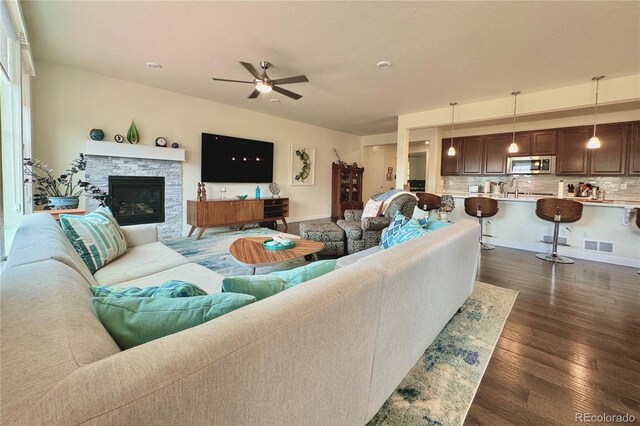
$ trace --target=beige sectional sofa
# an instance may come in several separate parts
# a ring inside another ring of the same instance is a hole
[[[192,282],[211,292],[219,291],[221,275],[193,263],[158,242],[153,226],[124,227],[129,249],[127,253],[92,276],[49,214],[26,215],[18,231],[1,279],[0,322],[1,424],[95,424],[362,425],[372,417],[471,292],[479,254],[479,224],[466,220],[394,248],[340,261],[342,267],[333,272],[199,326],[122,352],[95,316],[91,304],[90,285],[110,284],[122,287],[156,285],[172,278]]]

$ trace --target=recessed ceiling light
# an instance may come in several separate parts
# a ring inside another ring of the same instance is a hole
[[[390,67],[391,66],[391,62],[384,60],[383,61],[379,61],[376,65],[378,68],[382,69],[386,69]]]
[[[426,144],[424,145],[429,145],[430,144],[430,140],[426,140],[424,143]]]
[[[280,100],[275,98],[273,98],[269,100],[271,101],[269,102],[276,103],[280,103]]]
[[[157,70],[162,68],[162,66],[160,64],[152,62],[147,62],[146,65],[149,69]]]

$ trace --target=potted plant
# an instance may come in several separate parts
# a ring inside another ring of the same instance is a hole
[[[24,182],[34,184],[34,190],[33,199],[36,205],[42,205],[47,204],[46,209],[60,210],[78,208],[80,195],[87,194],[100,201],[101,205],[107,204],[110,199],[109,195],[87,182],[78,179],[74,182],[74,175],[86,169],[86,159],[81,152],[78,158],[72,161],[65,173],[56,177],[53,170],[44,162],[36,159],[28,158],[23,158],[24,173],[26,177]]]

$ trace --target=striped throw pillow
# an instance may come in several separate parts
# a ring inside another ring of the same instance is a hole
[[[125,237],[108,207],[99,207],[93,212],[84,216],[60,214],[60,223],[64,232],[91,272],[94,273],[109,262],[115,259],[126,252],[127,248]]]

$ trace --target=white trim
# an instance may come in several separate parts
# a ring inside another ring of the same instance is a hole
[[[558,254],[572,258],[576,258],[586,260],[631,267],[636,268],[640,268],[640,259],[622,257],[605,254],[589,252],[573,247],[566,247],[558,246]],[[533,243],[517,242],[499,239],[491,237],[484,237],[484,241],[493,245],[503,247],[525,250],[534,253],[551,253],[551,245],[542,243]]]
[[[148,159],[174,161],[178,161],[185,162],[186,150],[180,148],[160,147],[145,145],[88,140],[85,141],[84,155],[103,156]]]

